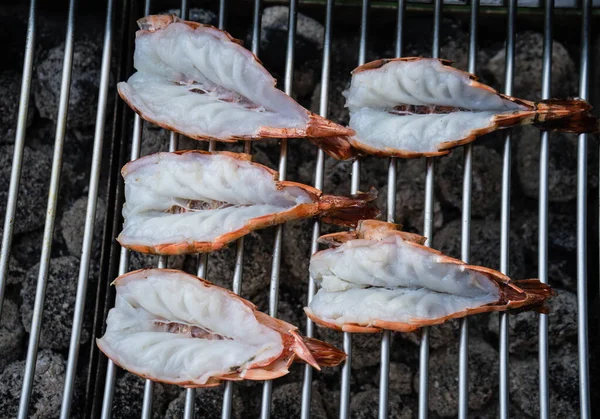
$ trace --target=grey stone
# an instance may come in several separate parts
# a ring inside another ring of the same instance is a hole
[[[435,349],[448,346],[454,344],[457,340],[460,333],[460,320],[450,320],[441,324],[433,326],[429,328],[429,342],[430,348]],[[421,339],[421,333],[418,331],[414,333],[405,333],[401,334],[401,337],[419,346]]]
[[[42,350],[38,353],[31,399],[29,406],[29,417],[38,419],[58,417],[60,412],[66,363],[62,356],[49,350]],[[7,366],[0,376],[0,411],[3,417],[16,417],[17,415],[25,365],[25,361],[17,361]],[[72,416],[77,418],[80,394],[77,384],[74,389],[74,400],[72,406]]]
[[[220,386],[216,388],[200,388],[195,390],[195,398],[194,409],[195,417],[199,418],[216,419],[221,418],[223,398],[223,390]],[[178,419],[184,417],[185,408],[186,392],[182,391],[177,398],[170,402],[164,417],[166,419]],[[232,418],[239,419],[249,416],[244,416],[245,411],[244,406],[236,386],[234,386],[232,410]]]
[[[391,361],[389,365],[389,392],[401,395],[409,395],[413,393],[412,385],[413,379],[413,373],[410,367],[404,363],[400,362]],[[354,381],[357,385],[356,391],[360,391],[370,389],[374,389],[379,387],[380,373],[380,366],[378,362],[369,367],[353,368],[353,377]],[[381,335],[374,335],[370,338],[381,344]],[[380,350],[376,350],[374,355],[380,355]]]
[[[474,220],[471,221],[471,251],[470,264],[482,266],[498,270],[500,261],[500,221],[495,219],[483,220]],[[433,247],[452,257],[460,259],[461,253],[461,220],[454,220],[444,225],[435,235],[433,241]],[[509,270],[509,276],[516,279],[522,279],[526,268],[525,263],[525,256],[520,243],[521,238],[512,230],[510,235]]]
[[[457,416],[458,410],[458,346],[454,346],[434,351],[430,355],[429,368],[429,404],[430,410],[443,417]],[[469,350],[469,408],[475,410],[483,408],[492,398],[496,391],[495,387],[498,376],[498,356],[494,348],[479,338],[470,339]],[[420,377],[416,374],[413,387],[417,391]]]
[[[553,417],[559,418],[566,417],[575,417],[579,415],[578,402],[578,368],[577,347],[569,344],[557,350],[549,350],[549,366],[550,404]],[[531,356],[524,359],[512,358],[509,364],[510,382],[510,398],[524,414],[531,417],[539,417],[539,363],[536,356]]]
[[[16,131],[18,110],[19,106],[20,86],[21,78],[19,74],[15,72],[8,71],[6,72],[0,72],[0,91],[2,91],[0,98],[0,143],[14,143]],[[30,101],[27,117],[27,126],[30,125],[34,115],[32,103]]]
[[[59,350],[68,348],[71,334],[79,268],[79,259],[72,256],[64,256],[50,260],[44,306],[44,310],[40,338],[40,348],[47,348]],[[30,332],[39,268],[39,264],[33,267],[27,272],[21,293],[22,300],[21,313],[21,319],[26,331]],[[87,301],[84,323],[81,333],[80,343],[87,343],[90,336],[90,314],[93,309],[91,301]]]
[[[76,40],[74,46],[73,63],[70,90],[68,115],[69,127],[71,128],[92,126],[95,122],[100,74],[102,48],[100,43],[89,40]],[[37,65],[33,92],[37,109],[43,118],[54,120],[58,117],[58,111],[64,54],[64,44],[48,51],[41,62]]]
[[[0,322],[0,372],[6,367],[6,365],[18,359],[22,356],[22,348],[24,333],[24,329],[20,319],[18,305],[9,298],[5,298],[3,304]]]
[[[289,8],[286,6],[272,6],[264,9],[262,14],[261,23],[262,27],[261,38],[261,47],[269,42],[273,40],[272,36],[276,35],[283,36],[285,42],[287,35],[289,15]],[[297,39],[300,38],[312,44],[312,46],[318,49],[322,49],[324,34],[324,28],[322,24],[315,20],[301,13],[298,13],[296,26],[297,32]]]
[[[79,257],[81,255],[87,210],[87,204],[88,200],[87,196],[83,196],[74,202],[67,211],[64,212],[60,223],[61,231],[65,244],[71,255]],[[100,257],[101,239],[104,221],[106,214],[106,205],[103,197],[98,197],[97,201],[92,243],[92,259]]]
[[[522,98],[536,101],[541,99],[542,85],[543,34],[534,32],[527,31],[517,34],[515,49],[515,75],[513,87],[513,92],[515,96]],[[565,46],[554,39],[552,51],[552,74],[551,97],[562,97],[575,96],[577,92],[577,69]],[[491,58],[486,68],[498,81],[504,80],[505,62],[505,48],[500,48],[496,55]]]
[[[126,418],[141,417],[144,392],[145,380],[128,372],[124,372],[121,376],[116,379],[115,387],[112,406],[112,417],[117,418]],[[154,383],[153,394],[152,418],[162,418],[166,411],[169,400],[165,390],[165,386],[159,383]]]
[[[190,7],[188,13],[187,20],[211,25],[216,26],[218,22],[217,15],[212,11],[200,8]],[[180,14],[180,8],[166,10],[165,14]]]
[[[49,182],[49,174],[51,170],[51,158],[46,154],[25,146],[24,151],[20,186],[15,217],[14,230],[14,235],[32,231],[43,226],[45,217],[46,204]],[[8,194],[14,147],[10,145],[0,146],[0,213],[5,214]],[[2,225],[0,232],[4,229]]]
[[[389,390],[397,394],[404,395],[408,395],[412,393],[413,372],[409,366],[403,363],[399,362],[395,362],[391,361],[389,368]]]
[[[170,143],[170,131],[144,121],[143,126],[142,141],[141,146],[140,155],[143,156],[160,152],[168,152]],[[178,150],[185,150],[201,148],[205,148],[205,142],[197,141],[181,135],[179,135],[179,139]]]
[[[557,295],[548,300],[546,304],[550,311],[548,318],[549,328],[549,344],[553,347],[559,347],[576,338],[577,330],[577,296],[569,291],[555,289]],[[529,311],[510,316],[509,321],[509,350],[513,353],[537,352],[538,348],[538,331],[539,317],[538,313]],[[497,318],[491,318],[489,322],[489,330],[497,336],[499,327]]]
[[[501,156],[493,149],[475,145],[473,149],[472,173],[471,208],[472,216],[478,217],[499,212],[501,196],[502,160]],[[450,155],[439,158],[439,166],[435,178],[441,199],[457,209],[462,209],[463,204],[464,150],[456,149]]]
[[[577,157],[578,141],[576,135],[557,133],[551,133],[549,143],[548,178],[548,199],[552,202],[568,202],[574,200],[577,195]],[[519,132],[516,141],[516,150],[515,154],[517,169],[521,186],[526,196],[537,199],[539,195],[540,134],[538,130],[532,127],[524,127]],[[597,147],[589,147],[587,156],[589,168],[588,177],[588,188],[594,188],[598,186],[598,152]]]
[[[278,419],[286,419],[300,417],[301,413],[301,404],[302,384],[298,382],[281,385],[274,384],[271,408],[271,417]],[[311,404],[310,417],[318,419],[326,419],[327,415],[325,410],[323,401],[320,392],[313,386]]]
[[[378,410],[379,390],[368,390],[354,395],[351,400],[350,407],[351,417],[358,419],[368,419],[378,417]],[[414,417],[417,409],[414,403],[411,403],[412,399],[407,399],[403,398],[398,394],[392,393],[388,395],[388,418],[408,419]]]

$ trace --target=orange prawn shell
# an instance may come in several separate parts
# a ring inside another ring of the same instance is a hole
[[[166,380],[159,380],[146,374],[139,373],[120,364],[115,359],[110,357],[99,339],[96,340],[98,346],[116,365],[137,375],[150,380],[192,388],[204,388],[218,386],[222,381],[259,380],[268,380],[278,378],[285,375],[289,372],[289,366],[294,362],[305,362],[319,370],[321,365],[326,366],[332,366],[337,365],[345,359],[346,354],[338,349],[326,343],[313,339],[301,337],[298,332],[298,328],[282,320],[271,317],[264,313],[260,312],[254,304],[231,291],[216,285],[204,279],[185,273],[186,276],[194,278],[199,281],[205,286],[211,288],[218,288],[228,294],[230,298],[236,299],[252,310],[257,321],[263,325],[277,332],[281,335],[283,346],[282,352],[278,355],[258,363],[250,364],[244,370],[210,377],[206,383],[201,384],[193,381],[183,382],[174,382]],[[146,271],[156,271],[156,269],[140,269],[120,276],[113,281],[112,285],[118,285],[133,277],[137,279]],[[317,359],[313,356],[313,352],[307,345],[307,341],[312,343],[315,347],[324,352],[324,356]],[[180,270],[170,269],[159,269],[166,272],[182,274]]]
[[[252,162],[253,166],[269,173],[275,181],[277,190],[292,187],[297,187],[307,193],[313,202],[304,204],[299,204],[287,210],[273,214],[269,214],[251,219],[246,225],[237,230],[220,235],[210,242],[201,241],[170,243],[154,245],[130,244],[124,243],[119,235],[116,240],[125,248],[143,253],[162,255],[176,255],[194,253],[203,253],[216,251],[221,249],[231,242],[248,234],[253,231],[284,223],[293,220],[307,218],[325,214],[329,212],[334,214],[332,222],[339,221],[344,225],[352,225],[351,220],[348,224],[336,219],[335,214],[336,210],[355,208],[359,217],[362,210],[367,211],[373,215],[378,215],[376,208],[369,209],[368,204],[375,196],[355,199],[346,197],[340,197],[329,195],[325,195],[319,190],[311,186],[291,181],[279,181],[277,172],[261,164]],[[217,152],[210,152],[199,150],[181,150],[173,153],[181,155],[188,154],[223,155],[242,161],[250,161],[252,157],[247,154],[223,151]],[[121,171],[123,177],[127,176],[131,165],[139,164],[140,158],[126,164]],[[370,195],[376,195],[376,191],[372,190]]]
[[[144,114],[142,110],[135,106],[118,85],[117,89],[121,98],[142,118],[165,129],[184,135],[195,140],[204,141],[213,140],[223,142],[235,142],[241,140],[259,140],[265,138],[287,138],[324,137],[354,135],[354,130],[344,127],[305,109],[308,120],[305,128],[282,128],[266,126],[262,126],[253,135],[233,136],[226,138],[218,138],[205,135],[199,135],[181,131],[166,123],[154,120]],[[244,48],[241,40],[235,38],[225,31],[211,25],[179,19],[175,14],[169,15],[153,15],[142,18],[137,21],[140,28],[136,33],[136,38],[151,33],[164,29],[174,23],[182,23],[194,30],[202,29],[219,32],[232,42],[246,55],[250,57],[267,72],[259,58],[250,51]],[[275,87],[277,81],[271,76]],[[295,102],[289,95],[289,101]]]
[[[476,76],[451,66],[452,61],[443,59],[416,57],[402,57],[376,60],[357,67],[350,73],[357,74],[367,71],[377,70],[391,62],[410,62],[424,60],[432,60],[439,61],[446,69],[469,77],[471,86],[480,89],[486,90],[504,99],[526,108],[518,111],[495,114],[489,125],[480,129],[472,130],[462,138],[452,141],[441,143],[436,151],[424,152],[414,152],[390,147],[376,148],[366,144],[354,137],[349,136],[344,139],[360,154],[367,154],[382,157],[414,158],[423,157],[434,157],[448,154],[453,148],[473,142],[479,137],[497,130],[518,125],[537,124],[568,117],[589,112],[591,106],[585,101],[578,99],[561,101],[557,100],[551,100],[540,102],[535,102],[518,98],[501,93],[491,87],[480,82]],[[353,158],[358,154],[346,150],[341,146],[336,146],[331,152],[324,148],[330,156],[342,160]],[[590,126],[583,126],[579,129],[591,130]],[[337,143],[342,144],[342,140],[338,138]],[[597,128],[589,132],[598,132]]]
[[[449,320],[486,312],[505,311],[530,306],[536,306],[541,304],[556,293],[549,286],[536,279],[520,280],[514,281],[502,273],[492,269],[473,265],[469,265],[462,261],[448,256],[437,250],[424,245],[426,238],[417,234],[400,231],[401,225],[375,220],[363,220],[358,223],[357,229],[353,231],[334,233],[322,236],[318,239],[319,243],[335,247],[354,239],[363,239],[380,240],[387,236],[394,235],[400,236],[408,245],[419,248],[439,257],[438,263],[447,263],[461,265],[463,269],[477,271],[492,280],[501,293],[498,301],[472,309],[468,309],[439,318],[431,319],[412,318],[410,323],[375,320],[367,324],[349,323],[339,324],[320,318],[308,307],[303,308],[306,314],[312,321],[321,326],[345,332],[362,333],[374,333],[389,330],[401,332],[412,332],[422,327],[440,324]]]

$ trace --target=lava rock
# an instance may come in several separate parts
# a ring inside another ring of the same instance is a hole
[[[430,356],[429,373],[430,409],[437,414],[444,417],[456,416],[458,412],[458,347],[455,345],[446,349],[433,351]],[[478,338],[470,340],[469,349],[469,408],[475,410],[483,408],[492,398],[496,390],[495,385],[498,375],[498,354],[489,344]],[[416,374],[413,387],[417,391],[420,377]]]
[[[186,20],[216,26],[218,23],[217,15],[212,11],[200,8],[192,7],[188,9],[188,15]],[[180,8],[170,9],[165,12],[160,14],[173,14],[180,15]]]
[[[471,212],[474,217],[485,216],[499,211],[501,198],[502,158],[495,150],[481,146],[473,146],[472,176]],[[440,195],[442,199],[456,209],[462,209],[463,203],[464,153],[460,150],[456,150],[449,155],[439,159],[439,167],[435,178]]]
[[[433,326],[429,328],[429,342],[430,348],[435,349],[449,346],[456,343],[460,332],[460,321],[456,319],[450,320],[438,325]],[[421,333],[417,331],[414,333],[405,333],[401,334],[401,337],[419,346],[421,339]]]
[[[87,207],[88,197],[84,196],[75,201],[67,211],[62,216],[60,225],[65,244],[72,256],[80,256],[82,251],[83,237],[87,212]],[[103,198],[98,197],[97,201],[92,244],[92,259],[98,258],[100,255],[101,242],[100,242],[103,229],[104,220],[106,215],[106,205]]]
[[[49,350],[43,350],[38,353],[31,399],[29,406],[29,416],[33,418],[55,418],[59,416],[61,405],[66,363],[62,356]],[[25,365],[25,361],[17,361],[7,366],[0,376],[0,411],[3,417],[16,417],[17,415]],[[76,384],[74,390],[74,398],[72,406],[72,416],[77,416],[78,399],[81,397]]]
[[[577,348],[573,345],[565,345],[559,351],[549,351],[549,366],[550,404],[553,417],[578,417],[578,369]],[[509,364],[510,384],[510,398],[524,414],[533,417],[539,417],[539,363],[537,357],[532,356],[524,359],[512,358]]]
[[[471,247],[470,264],[488,267],[498,269],[500,260],[500,221],[494,219],[490,220],[471,220]],[[447,224],[441,229],[436,234],[433,241],[435,248],[452,257],[460,259],[461,251],[461,220],[453,220]],[[520,240],[521,238],[512,230],[510,235],[509,270],[509,276],[517,279],[522,278],[525,270],[525,255]]]
[[[578,161],[577,157],[578,141],[577,136],[559,133],[551,133],[549,143],[548,170],[548,198],[550,202],[568,202],[574,200],[577,195],[577,171]],[[524,127],[518,133],[518,138],[516,142],[516,164],[520,182],[522,189],[526,196],[537,199],[539,195],[540,131],[532,127]],[[598,152],[597,147],[588,147],[588,188],[594,188],[598,187]]]
[[[268,296],[272,263],[271,256],[273,249],[272,232],[265,230],[251,233],[244,238],[244,261],[242,275],[242,290],[241,295],[245,298],[249,299],[256,303],[254,299],[262,294]],[[236,246],[236,242],[230,244],[227,248],[209,255],[208,260],[208,278],[211,282],[231,290],[235,265]]]
[[[20,186],[15,217],[14,230],[14,235],[32,231],[44,225],[46,202],[49,184],[49,174],[51,170],[51,158],[44,153],[25,146],[24,150]],[[6,210],[6,204],[8,196],[11,168],[14,149],[13,145],[0,146],[0,213],[4,214]],[[0,226],[0,233],[4,227]]]
[[[397,222],[403,225],[405,231],[423,233],[425,201],[425,179],[426,171],[425,160],[421,159],[399,160],[398,162],[396,204],[396,212],[398,216]],[[439,199],[434,196],[433,215],[433,228],[437,229],[443,226],[444,219]],[[380,195],[387,195],[387,187],[380,189]]]
[[[295,418],[301,416],[301,399],[302,387],[301,383],[291,383],[279,386],[275,385],[273,391],[271,407],[271,417],[283,419]],[[327,416],[321,396],[313,384],[311,403],[310,417],[318,419],[326,419]]]
[[[401,362],[391,361],[389,365],[389,388],[391,393],[402,395],[408,395],[412,394],[413,373],[408,365]],[[369,367],[365,367],[357,369],[353,369],[352,377],[357,385],[356,391],[361,391],[378,388],[380,377],[380,366],[378,362],[377,364]],[[377,355],[381,352],[375,351]]]
[[[101,43],[90,40],[77,40],[74,45],[73,62],[69,100],[68,119],[70,128],[93,126],[95,122],[95,116],[97,108],[98,90],[100,75],[102,47]],[[64,54],[64,44],[50,50],[38,64],[36,70],[35,87],[33,92],[37,109],[43,118],[54,120],[58,117],[58,112]]]
[[[160,152],[168,152],[169,150],[171,132],[155,125],[144,121],[143,123],[142,140],[140,154],[140,156],[144,156]],[[203,142],[197,141],[179,134],[178,150],[188,150],[192,149],[203,148]]]
[[[22,346],[24,334],[24,329],[20,320],[18,307],[16,303],[6,297],[3,304],[0,322],[0,372],[6,367],[6,365],[18,359],[22,356]]]
[[[317,74],[320,67],[321,50],[323,46],[324,28],[322,24],[311,18],[298,12],[297,17],[297,27],[295,49],[295,60],[297,64],[294,74],[293,94],[298,97],[310,96],[317,81]],[[286,56],[289,8],[285,6],[272,6],[264,9],[261,22],[262,26],[260,46],[260,57],[265,66],[280,78],[285,74],[285,61],[281,58]]]
[[[542,89],[543,41],[543,34],[534,32],[526,31],[517,35],[515,49],[515,65],[513,91],[516,97],[533,100],[540,100]],[[554,40],[552,50],[552,68],[551,97],[564,97],[575,96],[577,92],[577,69],[566,48],[558,41]],[[486,68],[499,81],[504,79],[506,51],[503,47],[490,60]]]
[[[340,76],[331,78],[329,88],[327,115],[330,120],[342,125],[347,125],[349,122],[349,112],[345,105],[345,99],[342,94],[349,86],[349,80]],[[311,98],[310,110],[315,113],[320,113],[321,89],[321,83],[316,84],[316,85]]]
[[[0,143],[14,143],[16,130],[19,104],[20,88],[20,83],[21,79],[18,73],[14,72],[0,72],[0,89],[3,93],[0,97]],[[29,126],[33,118],[33,107],[31,102],[29,102],[29,109],[27,115],[27,126]]]
[[[200,388],[195,390],[195,400],[194,407],[195,417],[199,418],[216,419],[221,418],[223,398],[223,389],[219,387],[215,388]],[[177,419],[184,417],[185,407],[186,393],[184,390],[177,398],[170,402],[164,417],[166,419]],[[232,410],[232,418],[236,419],[246,417],[243,403],[235,386],[234,386]]]
[[[357,394],[353,396],[350,405],[350,409],[352,418],[361,419],[365,419],[377,417],[378,413],[379,390],[369,390]],[[413,417],[417,409],[414,401],[405,398],[401,398],[399,394],[392,393],[388,395],[388,416],[391,418],[408,419]]]
[[[159,256],[155,255],[141,253],[132,251],[129,257],[129,271],[132,271],[140,269],[157,268],[159,261]],[[186,255],[167,256],[167,263],[166,267],[169,269],[177,269],[182,270],[185,265]],[[190,273],[195,275],[196,271]]]
[[[71,334],[79,268],[79,259],[72,256],[64,256],[50,260],[45,298],[43,318],[39,344],[40,348],[47,348],[59,350],[68,348]],[[23,302],[21,308],[21,319],[27,332],[30,332],[32,316],[39,270],[39,263],[28,271],[21,292]],[[81,332],[80,344],[84,344],[88,342],[90,335],[89,331],[92,306],[92,301],[88,298],[85,316],[89,321],[84,320],[84,326]]]
[[[112,417],[119,418],[126,418],[141,417],[144,392],[145,379],[124,371],[123,375],[116,379],[112,408]],[[159,383],[154,383],[152,403],[152,418],[162,418],[167,408],[169,401],[164,386]]]
[[[575,294],[564,290],[555,290],[557,295],[548,300],[546,304],[550,311],[548,321],[549,324],[548,339],[550,346],[559,347],[571,340],[576,338],[577,332],[577,298]],[[513,353],[537,352],[538,348],[538,313],[529,311],[510,317],[509,324],[509,350]],[[489,322],[489,330],[497,336],[499,327],[497,318],[491,318]]]

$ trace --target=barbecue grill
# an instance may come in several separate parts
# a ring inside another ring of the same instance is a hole
[[[151,0],[107,0],[100,80],[85,224],[71,335],[60,416],[66,418],[73,414],[73,397],[80,366],[80,343],[87,294],[95,295],[92,337],[99,337],[114,297],[109,283],[118,275],[128,272],[129,253],[114,241],[122,222],[120,213],[123,202],[123,186],[118,172],[125,161],[139,158],[144,122],[119,100],[109,109],[116,81],[124,80],[131,74],[135,18],[160,11]],[[321,64],[319,114],[328,117],[332,60],[332,31],[337,13],[359,15],[355,30],[359,37],[358,65],[367,62],[369,26],[376,24],[369,16],[373,10],[393,10],[397,20],[395,37],[389,41],[398,57],[405,54],[405,23],[413,11],[431,16],[432,57],[440,57],[442,19],[446,4],[456,13],[469,14],[468,72],[477,73],[478,33],[480,29],[480,6],[484,6],[488,19],[503,19],[506,34],[505,93],[513,94],[517,12],[543,14],[543,99],[550,97],[554,20],[568,11],[580,27],[579,96],[590,101],[592,73],[592,38],[593,0],[531,0],[483,1],[435,0],[431,3],[402,0],[396,2],[354,2],[326,0],[322,2],[302,2],[302,6],[310,6],[313,15],[321,15],[325,30]],[[35,298],[20,393],[19,418],[27,418],[30,409],[51,257],[66,133],[75,36],[76,0],[70,0],[52,165]],[[591,418],[588,340],[588,297],[588,279],[588,259],[588,194],[588,157],[588,135],[582,134],[577,139],[577,330],[579,385],[579,413],[582,418]],[[20,222],[17,212],[24,147],[28,139],[26,133],[38,32],[38,1],[31,0],[29,13],[18,115],[0,258],[0,311],[10,273],[9,264],[14,229]],[[110,418],[117,368],[92,346],[86,368],[84,403],[78,409],[86,416]],[[552,282],[548,272],[549,218],[549,151],[552,135],[544,131],[540,136],[539,173],[539,195],[538,276],[542,282]],[[511,177],[512,131],[503,131],[500,221],[501,228],[499,270],[508,274],[511,208]],[[469,263],[472,183],[473,145],[467,145],[453,152],[464,154],[461,221],[461,259]],[[499,314],[499,414],[502,419],[511,416],[509,368],[509,314]],[[548,315],[539,314],[539,415],[543,418],[553,417],[549,386]],[[469,318],[460,321],[458,368],[458,417],[469,418]],[[389,371],[393,335],[389,332],[369,337],[380,342],[379,387],[378,418],[388,417]],[[421,330],[418,370],[418,416],[425,419],[429,413],[429,329]],[[286,54],[284,60],[283,91],[293,95],[298,0],[290,0]],[[278,309],[284,226],[275,227],[267,313],[277,317]],[[343,348],[349,357],[341,370],[338,405],[339,418],[350,418],[353,334],[343,333]],[[426,162],[424,224],[421,233],[428,238],[427,245],[434,246],[434,189],[435,167],[441,158],[428,158]],[[396,188],[399,182],[411,182],[397,170],[397,159],[383,160],[388,167],[385,220],[396,222]],[[313,370],[308,364],[303,371],[301,394],[298,398],[302,419],[311,417]],[[251,42],[247,47],[259,55],[262,7],[261,0],[243,3],[251,8]],[[244,241],[242,237],[235,245],[233,292],[241,293],[244,262]],[[108,206],[103,232],[95,231],[95,219],[101,178],[106,181],[105,189]],[[269,418],[272,412],[273,381],[263,383],[260,418]],[[322,190],[327,176],[324,154],[319,149],[315,161],[314,186]],[[223,388],[222,418],[232,417],[234,385],[229,381]],[[147,419],[153,415],[153,382],[145,380],[142,416]],[[285,181],[288,171],[288,140],[280,140],[279,179]],[[351,193],[356,193],[361,187],[361,160],[357,160],[347,167],[351,173]],[[94,234],[100,237],[102,251],[99,274],[91,271]],[[218,4],[218,27],[227,29],[227,15],[233,6],[232,1],[220,0]],[[204,390],[186,389],[184,417],[194,417],[195,394]],[[198,276],[206,278],[209,255],[199,255],[197,269]],[[311,253],[316,251],[321,228],[319,221],[313,221]],[[179,136],[171,132],[168,150],[178,150]],[[181,17],[186,18],[191,4],[182,0],[179,8]],[[235,146],[236,151],[252,152],[252,143],[246,142]],[[306,275],[309,300],[316,291],[314,282]],[[90,275],[98,275],[97,288],[87,289]],[[315,334],[314,324],[308,319],[305,332],[308,337]],[[222,144],[209,142],[208,150],[223,148]],[[167,259],[161,256],[157,266],[167,267]]]

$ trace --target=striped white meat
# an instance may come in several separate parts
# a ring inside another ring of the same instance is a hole
[[[512,281],[498,272],[489,269],[467,265],[422,245],[422,237],[399,231],[397,225],[373,221],[361,221],[355,233],[336,233],[322,237],[322,241],[338,246],[315,253],[310,260],[310,273],[320,288],[305,310],[311,319],[322,325],[348,331],[376,331],[382,329],[409,331],[425,325],[440,323],[448,319],[479,312],[500,310],[538,304],[551,294],[550,288],[536,280]]]
[[[289,219],[332,215],[331,221],[345,223],[342,219],[335,218],[335,212],[337,208],[348,209],[350,218],[373,215],[374,209],[363,199],[354,199],[322,195],[316,189],[297,183],[275,181],[276,173],[262,165],[250,162],[245,155],[224,152],[220,153],[210,153],[197,151],[174,153],[159,153],[144,157],[127,164],[122,171],[125,182],[125,203],[123,207],[124,225],[118,240],[124,246],[143,252],[163,254],[174,254],[217,250],[231,241],[256,229],[284,222]]]
[[[181,20],[174,16],[149,16],[138,21],[142,30],[137,32],[133,66],[138,70],[129,80],[118,84],[119,94],[130,106],[146,120],[196,139],[210,138],[225,141],[266,137],[298,137],[348,134],[349,130],[309,112],[280,90],[275,87],[275,80],[252,53],[244,48],[227,33],[213,27]]]
[[[252,304],[230,292],[184,272],[164,269],[147,269],[133,272],[120,277],[115,282],[117,294],[114,308],[109,311],[105,335],[96,341],[100,349],[118,365],[138,375],[158,381],[192,387],[217,386],[220,380],[258,379],[275,378],[288,372],[288,367],[298,356],[316,367],[336,364],[343,361],[345,354],[322,342],[300,337],[293,326],[258,312]]]

